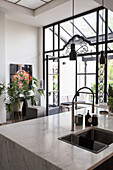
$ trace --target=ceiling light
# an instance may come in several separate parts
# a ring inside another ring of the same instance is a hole
[[[72,60],[76,60],[77,56],[77,54],[75,50],[75,44],[73,42],[71,45],[71,51],[69,55],[71,61]]]

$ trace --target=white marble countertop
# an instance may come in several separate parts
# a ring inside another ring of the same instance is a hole
[[[96,164],[100,161],[113,154],[113,144],[109,145],[109,147],[97,154],[88,151],[78,147],[69,144],[60,140],[58,140],[58,138],[71,133],[71,112],[67,112],[59,114],[42,118],[34,119],[30,120],[3,126],[0,127],[0,134],[8,138],[14,142],[20,145],[26,149],[32,152],[51,163],[60,168],[64,170],[79,170],[92,169],[91,167]],[[99,122],[98,127],[112,131],[113,131],[113,116],[104,115],[100,115],[99,112],[99,108],[95,108],[95,113],[97,113],[99,117]],[[84,121],[83,126],[75,126],[75,130],[73,133],[79,132],[80,131],[86,128],[85,126],[85,122]],[[75,110],[75,114],[83,114],[85,115],[87,111],[86,107],[85,109],[80,109],[76,111]]]

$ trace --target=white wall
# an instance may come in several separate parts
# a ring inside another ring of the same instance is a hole
[[[0,82],[3,82],[1,83],[5,82],[5,66],[4,68],[5,64],[5,17],[4,13],[0,13]]]
[[[0,81],[1,83],[5,82],[5,17],[4,13],[0,13]],[[5,95],[1,95],[3,96],[0,96],[0,124],[5,123],[6,121],[6,115],[5,106],[3,101],[5,97]]]
[[[10,63],[21,64],[32,64],[33,72],[33,76],[37,78],[38,78],[38,28],[22,24],[8,20],[6,20],[6,24],[5,31],[6,35],[5,38],[6,42],[5,46],[6,52],[6,85],[9,81],[10,67]]]

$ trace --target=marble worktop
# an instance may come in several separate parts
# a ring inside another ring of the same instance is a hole
[[[17,144],[21,147],[35,154],[35,156],[36,156],[45,160],[59,169],[66,170],[77,170],[94,169],[91,167],[93,167],[101,161],[110,156],[113,155],[113,144],[109,145],[109,147],[97,154],[88,151],[78,147],[69,144],[60,140],[58,140],[58,138],[71,133],[71,112],[65,112],[60,114],[59,114],[41,118],[35,119],[30,120],[3,126],[0,127],[0,135],[9,140],[12,141]],[[100,128],[106,129],[112,131],[113,131],[113,116],[105,115],[101,115],[99,114],[100,108],[95,108],[95,112],[98,116],[99,121],[98,126]],[[85,127],[85,120],[82,126],[75,126],[75,131],[72,133],[75,133],[87,128],[89,127]],[[75,110],[75,114],[84,114],[84,118],[87,112],[87,108],[83,108],[85,109],[80,109],[76,111]],[[46,167],[47,170],[52,169]],[[32,169],[36,169],[34,168],[32,167]]]

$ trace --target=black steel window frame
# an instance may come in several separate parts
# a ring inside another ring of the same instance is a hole
[[[54,23],[47,25],[43,27],[43,72],[44,88],[45,90],[45,84],[46,82],[46,87],[48,87],[48,81],[45,82],[45,61],[47,62],[48,59],[45,56],[49,54],[49,53],[53,53],[53,57],[55,52],[58,52],[58,71],[59,73],[60,67],[59,69],[60,65],[59,64],[60,60],[59,59],[61,58],[65,58],[70,56],[60,56],[60,24],[65,23],[63,22],[69,21],[76,18],[85,16],[86,15],[95,12],[97,13],[96,20],[97,18],[96,29],[96,43],[93,44],[96,45],[96,52],[94,52],[83,54],[78,54],[78,57],[92,55],[96,55],[96,104],[98,104],[98,65],[100,52],[99,51],[99,45],[105,43],[105,56],[107,60],[107,57],[108,53],[113,53],[113,50],[109,51],[107,51],[107,49],[108,43],[109,43],[113,42],[113,40],[108,40],[108,10],[105,8],[101,6],[101,7],[96,8],[76,15]],[[99,11],[103,9],[105,9],[105,41],[103,42],[99,42],[99,18],[100,16]],[[45,29],[50,28],[48,27],[53,27],[53,50],[45,51]],[[58,50],[54,49],[54,26],[57,25],[58,25]],[[105,69],[105,76],[104,93],[104,102],[107,102],[107,64],[106,62]],[[58,81],[58,86],[60,89],[60,81]],[[75,91],[77,90],[77,82],[76,84]],[[76,75],[76,83],[77,81],[77,73]],[[60,76],[60,74],[58,77],[59,80]],[[47,97],[46,100],[47,101],[48,101]],[[53,58],[50,59],[53,60]],[[46,70],[47,72],[47,67]],[[60,104],[59,101],[58,103]],[[47,114],[48,116],[48,113]]]

